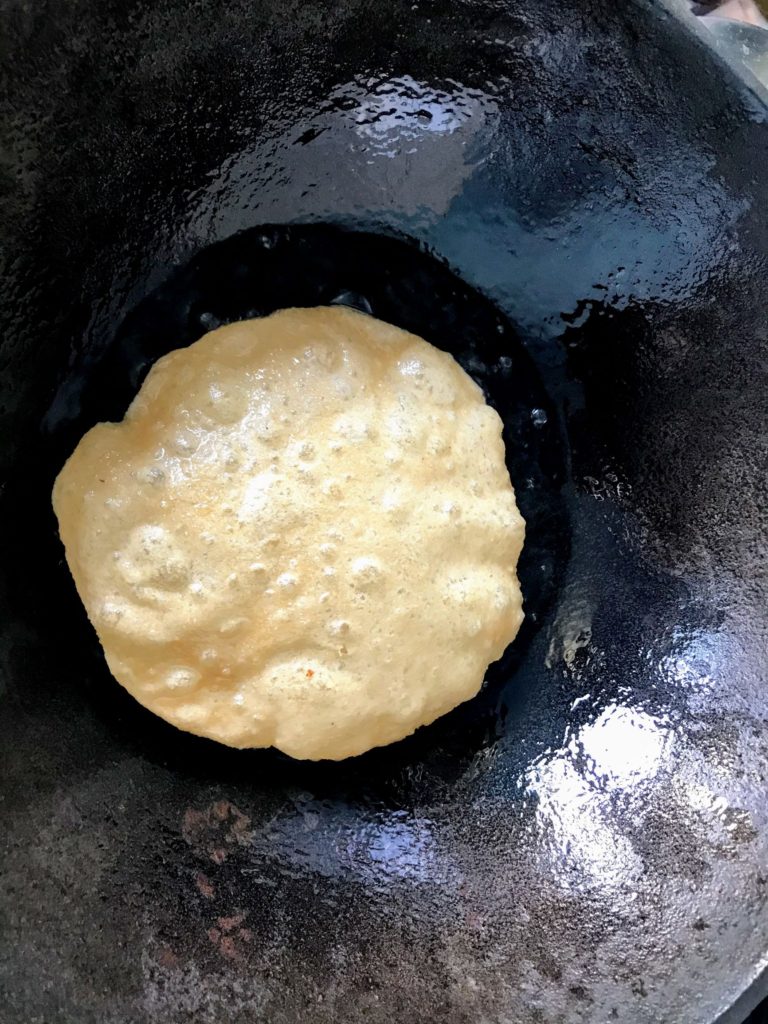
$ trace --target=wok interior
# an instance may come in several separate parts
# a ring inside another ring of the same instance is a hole
[[[11,167],[3,179],[2,240],[9,256],[3,302],[4,527],[2,772],[9,825],[3,912],[13,940],[1,968],[8,1020],[233,1021],[358,1020],[711,1021],[753,981],[768,941],[764,780],[767,761],[765,671],[767,188],[751,171],[767,162],[764,114],[676,23],[643,7],[544,2],[534,10],[489,3],[315,6],[132,7],[82,2],[45,16],[13,11],[4,66],[13,102],[2,122]],[[237,754],[177,733],[144,713],[112,683],[63,565],[47,495],[67,448],[95,418],[120,415],[151,359],[222,320],[320,300],[362,305],[454,352],[503,414],[512,476],[531,529],[522,573],[530,623],[479,699],[404,743],[337,767],[298,765],[269,752]]]

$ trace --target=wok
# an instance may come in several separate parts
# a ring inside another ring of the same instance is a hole
[[[663,7],[645,2],[460,0],[180,3],[4,0],[1,53],[2,443],[0,650],[3,852],[0,928],[0,1019],[9,1024],[219,1024],[373,1021],[454,1024],[739,1021],[764,992],[768,934],[768,629],[768,405],[768,133],[764,100]],[[271,751],[237,752],[179,733],[144,711],[111,680],[64,564],[49,501],[52,480],[80,434],[98,418],[119,418],[154,357],[224,321],[284,306],[334,302],[355,304],[453,351],[503,415],[511,475],[530,529],[521,571],[528,612],[524,631],[474,700],[400,744],[339,765],[295,763]]]

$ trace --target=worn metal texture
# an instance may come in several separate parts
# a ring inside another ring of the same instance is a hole
[[[3,2],[0,62],[1,397],[0,769],[3,885],[0,889],[0,1020],[5,1024],[345,1024],[534,1024],[700,1024],[717,1020],[765,970],[768,945],[768,628],[768,178],[766,110],[687,30],[654,6],[576,0],[298,3]],[[337,766],[294,763],[271,752],[233,752],[179,733],[142,711],[110,678],[66,571],[49,504],[50,485],[69,444],[96,415],[117,415],[156,353],[197,336],[220,320],[312,300],[361,304],[453,350],[505,415],[510,469],[531,529],[523,575],[529,613],[525,632],[478,699],[405,742]]]

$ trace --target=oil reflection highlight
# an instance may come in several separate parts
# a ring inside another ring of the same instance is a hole
[[[619,890],[631,889],[643,872],[643,864],[630,839],[622,835],[616,814],[616,800],[624,796],[631,800],[668,767],[674,743],[674,734],[669,720],[637,708],[611,703],[604,708],[595,719],[574,732],[556,753],[549,752],[532,765],[525,775],[524,786],[535,797],[537,825],[557,880],[567,889],[597,888]]]

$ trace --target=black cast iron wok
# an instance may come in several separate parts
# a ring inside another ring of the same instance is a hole
[[[647,2],[451,0],[181,3],[3,0],[0,112],[0,241],[2,245],[2,603],[0,651],[3,857],[0,896],[0,1020],[5,1024],[193,1024],[607,1022],[690,1024],[736,1018],[758,998],[768,947],[768,710],[766,625],[768,522],[768,132],[765,106],[677,21]],[[510,470],[530,527],[522,575],[529,608],[525,631],[477,699],[404,743],[337,766],[293,763],[272,752],[235,753],[177,732],[143,711],[111,681],[66,571],[49,504],[50,482],[79,435],[99,417],[119,417],[154,357],[223,321],[286,305],[335,301],[360,306],[449,348],[480,381],[506,421]]]

